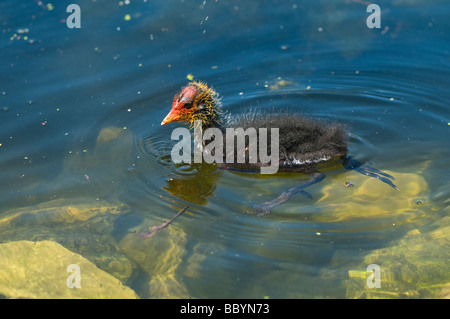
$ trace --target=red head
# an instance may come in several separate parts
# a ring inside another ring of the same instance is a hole
[[[174,97],[171,111],[169,113],[162,121],[161,125],[165,125],[172,122],[189,122],[192,128],[196,120],[201,121],[203,127],[209,127],[219,125],[219,115],[221,112],[220,108],[221,104],[217,93],[212,89],[208,87],[205,83],[198,81],[193,81],[179,91]]]
[[[166,116],[161,123],[161,125],[165,125],[172,122],[179,122],[186,121],[190,122],[193,115],[197,107],[198,101],[197,97],[201,91],[194,84],[190,84],[179,91],[174,97],[171,111]]]

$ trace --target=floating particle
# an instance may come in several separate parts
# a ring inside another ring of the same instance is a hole
[[[357,70],[356,69],[355,74],[359,74],[359,70]]]
[[[0,143],[0,148],[2,145],[2,143]]]
[[[8,111],[9,109],[9,107],[5,106],[3,106],[2,109],[4,111]]]
[[[217,69],[219,67],[216,65],[212,66],[211,65],[211,69]]]
[[[189,81],[192,81],[194,78],[195,77],[191,74],[189,74],[186,76]]]
[[[131,20],[131,18],[130,14],[126,14],[124,17],[124,20],[127,21]]]
[[[139,62],[138,67],[142,67],[142,63],[140,63]]]
[[[319,236],[322,234],[320,232],[316,232],[316,235]]]
[[[307,86],[306,89],[309,90],[311,89],[311,86]]]
[[[29,29],[27,28],[19,28],[18,30],[17,28],[17,33],[20,34],[24,34],[29,32]]]
[[[84,175],[85,179],[89,181],[90,179],[90,177],[86,174]]]
[[[51,4],[53,3],[48,3],[47,6],[47,10],[52,11],[54,8],[55,7]]]
[[[281,45],[280,48],[281,50],[285,51],[289,49],[289,46],[287,45]]]
[[[322,32],[323,30],[322,26],[321,28],[320,26],[317,30],[319,31],[317,32]]]
[[[355,186],[354,185],[353,183],[349,182],[345,182],[345,186],[346,188],[351,187]]]
[[[277,90],[281,89],[281,88],[289,85],[293,83],[292,82],[287,80],[285,80],[280,77],[278,77],[276,81],[272,84],[269,87],[269,89],[272,90]],[[265,85],[265,87],[268,87],[268,86]]]
[[[85,149],[84,148],[83,153],[87,153],[87,150]]]
[[[393,101],[394,99],[392,96],[389,100]]]
[[[276,84],[282,87],[288,86],[289,85],[293,83],[290,81],[285,80],[280,78],[278,78],[278,80]]]

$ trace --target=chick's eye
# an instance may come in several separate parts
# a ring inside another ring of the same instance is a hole
[[[192,106],[192,102],[185,102],[183,106],[183,108],[190,109]]]

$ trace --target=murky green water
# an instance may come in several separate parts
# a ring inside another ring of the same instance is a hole
[[[0,89],[0,265],[8,265],[0,275],[0,295],[7,297],[54,297],[55,288],[44,289],[36,277],[59,283],[44,270],[53,265],[53,272],[67,278],[66,266],[32,259],[35,254],[48,262],[54,243],[31,252],[27,241],[54,241],[63,247],[57,249],[62,261],[80,257],[82,280],[108,281],[122,297],[167,298],[441,298],[449,295],[449,146],[449,8],[446,1],[380,1],[381,29],[367,28],[367,5],[359,1],[255,1],[243,2],[213,1],[77,1],[81,9],[81,29],[69,29],[66,24],[68,0],[55,2],[25,1],[3,1],[0,5],[0,66],[2,73]],[[351,130],[349,153],[355,158],[395,176],[399,192],[381,182],[336,165],[324,171],[327,179],[307,189],[314,200],[298,195],[263,218],[244,214],[252,205],[272,199],[287,188],[309,178],[303,175],[281,174],[265,176],[219,170],[211,165],[175,165],[170,158],[172,130],[180,125],[159,126],[170,108],[173,95],[186,82],[188,73],[211,84],[222,95],[225,108],[235,114],[251,109],[271,110],[289,108],[311,116],[344,122]],[[187,205],[187,212],[152,237],[142,241],[138,234],[166,221]],[[381,271],[381,288],[368,288],[366,266],[378,264]],[[5,280],[22,272],[23,263],[36,265],[41,276],[12,281]],[[67,297],[117,297],[93,290],[101,284],[91,284]],[[83,269],[91,269],[91,263],[108,276],[84,275]],[[59,290],[67,293],[64,279]]]

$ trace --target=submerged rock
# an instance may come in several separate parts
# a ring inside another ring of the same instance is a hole
[[[64,169],[60,177],[51,184],[54,189],[65,188],[70,185],[71,194],[77,194],[79,198],[64,198],[0,212],[0,242],[7,242],[0,253],[0,275],[0,297],[21,298],[127,298],[123,285],[131,285],[142,297],[161,298],[184,298],[189,297],[187,290],[175,271],[180,263],[185,252],[186,234],[174,224],[160,231],[152,237],[144,241],[138,236],[139,232],[133,233],[129,228],[138,227],[140,231],[145,231],[144,227],[154,226],[153,221],[148,224],[139,226],[144,219],[121,203],[99,200],[103,198],[120,198],[120,193],[127,189],[122,182],[129,180],[130,155],[133,147],[133,134],[124,128],[108,127],[100,130],[94,151],[72,149],[64,162]],[[82,277],[82,289],[67,289],[66,280],[70,274],[66,272],[66,267],[72,263],[80,265]],[[111,284],[103,287],[85,289],[87,281],[101,285],[103,277],[108,274],[111,278],[116,277],[117,287]],[[96,276],[101,279],[90,278],[85,271],[98,266]],[[77,256],[77,261],[66,263],[65,253]],[[28,257],[21,257],[20,250],[27,251]],[[25,272],[28,279],[15,277]],[[55,261],[53,266],[47,265],[56,259],[64,260],[64,266],[60,260]],[[52,274],[41,274],[47,267]],[[53,255],[48,246],[57,247]],[[36,244],[36,251],[26,245]],[[29,264],[33,264],[29,269],[22,270]],[[38,260],[38,254],[47,260]],[[11,284],[9,277],[18,283]],[[133,290],[126,288],[135,294],[129,297],[137,297]],[[14,242],[23,243],[24,248]],[[81,258],[83,265],[77,263]],[[3,267],[4,262],[9,267]]]
[[[118,217],[130,212],[125,205],[114,205],[103,201],[91,200],[87,199],[64,199],[54,200],[30,207],[13,209],[2,214],[3,218],[0,219],[0,241],[11,241],[28,240],[32,241],[51,240],[57,242],[72,251],[80,254],[101,268],[124,282],[132,281],[137,266],[119,250],[112,235],[114,228],[114,222]]]
[[[34,225],[34,226],[41,225],[56,224],[60,223],[69,224],[76,222],[83,222],[98,217],[109,215],[115,215],[127,213],[130,210],[124,205],[116,205],[98,200],[93,201],[87,198],[85,199],[60,199],[42,203],[31,207],[24,207],[10,210],[2,214],[3,218],[0,219],[0,227],[4,227],[8,225],[18,227]]]
[[[397,225],[413,222],[424,216],[426,209],[426,205],[429,194],[428,186],[424,178],[418,174],[410,173],[403,173],[384,171],[395,177],[395,183],[400,191],[396,191],[384,183],[374,178],[370,178],[356,172],[349,172],[333,177],[333,183],[325,183],[322,191],[324,194],[317,202],[317,206],[320,211],[319,214],[315,215],[315,220],[331,222],[346,221],[354,219],[382,219],[386,222],[391,221]],[[417,205],[419,199],[423,204]],[[354,186],[347,187],[349,182]]]
[[[56,242],[46,240],[37,242],[25,241],[12,242],[0,244],[0,295],[9,298],[38,298],[43,299],[52,298],[137,298],[136,293],[128,287],[123,285],[117,278],[99,269],[91,262],[85,258],[68,250]],[[77,265],[80,270],[79,284],[81,288],[69,288],[68,282],[72,273],[66,269],[71,265]]]
[[[346,298],[443,298],[447,293],[450,280],[450,268],[447,257],[450,246],[450,218],[439,218],[431,232],[430,221],[438,208],[433,206],[428,185],[420,173],[407,173],[387,172],[396,178],[394,182],[398,187],[398,192],[376,179],[367,177],[354,172],[333,177],[336,182],[325,185],[323,189],[324,196],[318,200],[319,212],[314,216],[315,220],[330,222],[364,222],[359,224],[359,231],[368,232],[361,240],[365,240],[369,235],[375,246],[383,244],[383,248],[376,249],[366,252],[361,258],[347,249],[337,250],[332,261],[330,273],[338,278],[345,277]],[[369,265],[378,265],[380,272],[380,288],[370,288],[366,280],[373,274],[366,271]],[[352,267],[344,274],[339,271],[344,265]],[[397,237],[387,246],[383,241],[389,238]],[[349,180],[354,187],[345,187]],[[384,231],[381,235],[377,230]],[[428,225],[424,230],[422,225]]]
[[[189,298],[188,292],[182,280],[182,274],[179,275],[178,268],[181,263],[186,252],[185,248],[186,240],[186,233],[174,223],[159,231],[153,236],[146,239],[142,239],[136,234],[130,233],[121,240],[119,244],[120,249],[131,259],[139,265],[145,272],[149,276],[148,291],[145,295],[150,298]],[[141,231],[146,229],[142,227]]]
[[[450,237],[448,232],[443,237],[441,229],[422,235],[418,229],[409,232],[405,237],[388,247],[375,250],[366,256],[362,265],[355,270],[350,270],[347,285],[347,298],[448,298],[450,279],[450,266],[448,262],[448,252],[450,248]],[[366,273],[366,266],[372,264],[378,265],[380,270],[380,288],[368,288],[367,279],[370,274]],[[450,218],[443,220],[446,224],[444,228],[448,229],[450,224]]]

